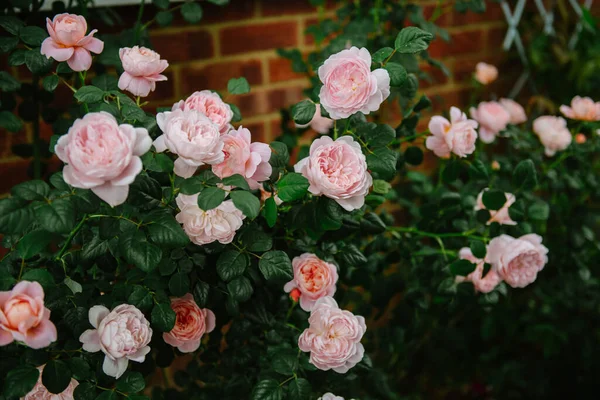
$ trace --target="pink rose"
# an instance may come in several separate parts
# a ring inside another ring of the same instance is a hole
[[[58,394],[54,394],[49,392],[42,382],[42,376],[44,365],[37,368],[40,373],[40,375],[36,384],[33,388],[26,396],[20,399],[25,400],[74,400],[74,392],[75,388],[79,385],[79,382],[74,379],[71,379],[69,384],[66,389],[62,392]]]
[[[363,317],[354,315],[350,312],[339,308],[335,300],[331,297],[321,297],[314,305],[309,318],[309,327],[300,335],[298,343],[300,350],[311,353],[309,360],[316,368],[327,371],[331,369],[339,373],[345,373],[363,359],[364,348],[360,341],[367,328]]]
[[[600,102],[594,102],[590,97],[585,97],[575,96],[571,102],[571,107],[564,105],[560,106],[560,112],[568,118],[576,120],[589,121],[600,121]]]
[[[497,79],[498,75],[498,69],[493,65],[482,62],[476,63],[475,79],[480,83],[484,85],[490,84]]]
[[[465,277],[461,276],[456,276],[456,282],[459,283],[467,281],[471,282],[477,292],[488,293],[492,291],[502,280],[494,269],[490,269],[486,275],[482,278],[485,261],[477,258],[471,252],[470,248],[464,247],[459,252],[459,258],[464,259],[476,264],[475,270]]]
[[[223,135],[232,129],[230,123],[233,117],[233,112],[228,104],[222,101],[218,94],[207,90],[195,92],[186,99],[174,104],[172,108],[172,111],[179,109],[184,111],[189,110],[194,110],[200,112],[206,116],[212,121],[219,126],[219,130]]]
[[[269,162],[271,155],[271,150],[268,144],[257,142],[251,143],[251,134],[249,130],[240,126],[237,130],[232,130],[227,134],[222,136],[224,159],[221,163],[212,166],[212,170],[219,178],[223,178],[238,174],[242,175],[248,183],[251,189],[255,190],[261,187],[259,183],[268,180],[272,172],[272,168]]]
[[[505,109],[508,113],[510,117],[509,123],[515,125],[523,123],[527,121],[527,117],[524,110],[522,106],[513,100],[511,99],[503,98],[499,100],[500,103]]]
[[[301,174],[310,181],[309,191],[316,196],[324,195],[334,200],[348,212],[362,207],[373,181],[367,169],[366,159],[361,150],[361,146],[349,136],[343,136],[334,141],[329,136],[324,136],[313,141],[310,148],[309,156],[299,161],[294,167],[295,171]]]
[[[329,57],[318,70],[319,78],[323,84],[319,95],[321,103],[333,120],[346,118],[360,111],[365,114],[379,110],[381,103],[390,95],[390,80],[389,73],[384,69],[380,68],[371,72],[371,55],[366,48],[351,47]]]
[[[537,273],[543,269],[548,260],[547,256],[548,250],[542,243],[542,239],[539,235],[533,234],[528,234],[517,239],[507,235],[503,235],[493,238],[490,242],[487,249],[486,262],[490,263],[494,271],[505,281],[512,287],[519,288],[523,288],[536,280]]]
[[[486,222],[489,226],[492,222],[496,222],[502,225],[516,225],[517,223],[511,219],[508,210],[511,205],[515,203],[516,199],[514,195],[510,193],[505,193],[506,201],[504,205],[498,210],[489,210],[490,214],[490,219]],[[479,211],[477,210],[487,209],[483,203],[483,193],[489,189],[486,188],[478,194],[477,201],[474,210]]]
[[[511,117],[504,107],[500,103],[491,101],[493,102],[481,102],[477,108],[471,108],[470,111],[471,117],[475,119],[480,124],[479,135],[481,140],[485,143],[490,143],[494,141],[499,132],[505,129],[510,121]]]
[[[567,127],[567,123],[565,119],[561,117],[549,116],[541,116],[533,121],[533,130],[538,136],[545,149],[545,154],[550,157],[555,155],[556,151],[561,151],[565,149],[571,144],[572,136]]]
[[[185,178],[191,177],[196,171],[198,167],[207,164],[218,164],[224,160],[223,145],[218,126],[207,117],[199,112],[192,110],[183,111],[179,109],[172,112],[165,112],[157,114],[156,121],[163,133],[153,143],[158,152],[162,152],[166,149],[179,156],[175,163],[174,171],[176,175]]]
[[[318,299],[327,296],[334,296],[336,289],[336,283],[338,279],[338,275],[336,266],[320,259],[316,255],[309,253],[305,253],[300,256],[294,258],[292,262],[294,275],[293,279],[284,285],[284,291],[288,293],[297,288],[300,292],[299,302],[302,309],[306,311],[311,311]]]
[[[0,291],[0,347],[16,341],[22,342],[27,346],[34,349],[38,349],[46,347],[57,340],[57,331],[55,326],[50,320],[50,310],[44,306],[44,290],[38,282],[21,281],[15,285],[11,291]]]
[[[171,331],[167,333],[163,333],[163,340],[172,346],[177,348],[184,353],[194,352],[199,348],[202,336],[206,333],[211,332],[215,327],[215,315],[211,310],[198,307],[192,295],[188,293],[181,298],[177,298],[171,299],[171,307],[176,314],[176,321],[175,325]]]
[[[127,304],[122,304],[109,311],[105,306],[93,306],[89,311],[89,320],[94,329],[87,329],[79,338],[83,345],[83,350],[94,353],[100,351],[104,353],[103,371],[108,375],[117,379],[123,375],[127,368],[129,360],[142,363],[150,350],[149,344],[152,336],[152,330],[143,313],[134,306]]]
[[[451,121],[448,121],[445,117],[437,116],[432,117],[429,123],[429,130],[433,134],[426,139],[426,147],[431,150],[439,157],[448,158],[451,152],[461,157],[465,157],[475,151],[475,144],[477,137],[477,132],[474,130],[479,126],[476,121],[468,119],[465,113],[461,112],[461,110],[455,107],[451,107],[450,111]]]
[[[67,134],[60,137],[55,147],[55,152],[59,159],[67,164],[63,170],[63,174],[65,182],[77,188],[91,189],[96,195],[113,207],[123,203],[128,196],[129,186],[142,169],[142,162],[140,156],[146,153],[152,145],[152,141],[146,129],[126,124],[119,125],[116,120],[111,114],[104,112],[94,112],[86,115],[81,119],[77,119],[69,130]]]
[[[320,104],[316,104],[316,108],[315,113],[311,121],[307,124],[302,125],[296,124],[296,128],[304,128],[309,127],[315,131],[320,134],[327,134],[334,125],[334,121],[329,118],[321,116]]]
[[[92,36],[98,31],[93,29],[86,37],[87,25],[86,19],[82,16],[64,13],[54,16],[52,21],[48,18],[46,19],[48,32],[50,36],[44,40],[41,46],[41,54],[60,62],[66,61],[71,69],[75,71],[86,71],[91,67],[92,59],[90,52],[99,54],[103,51],[104,43],[100,40]]]
[[[144,47],[135,46],[132,48],[123,48],[119,49],[119,55],[124,71],[119,80],[118,85],[119,89],[128,91],[134,95],[143,97],[148,96],[150,92],[155,90],[157,81],[166,81],[167,77],[161,74],[169,65],[166,60],[161,60],[159,54],[154,51]]]
[[[202,245],[217,241],[223,244],[231,243],[237,230],[242,226],[245,215],[239,210],[235,206],[231,200],[224,201],[216,208],[206,211],[199,208],[197,204],[198,195],[187,195],[179,194],[176,199],[176,203],[181,211],[176,216],[176,220],[183,225],[183,229],[193,243]]]
[[[316,400],[344,400],[344,398],[340,396],[337,396],[330,392],[324,394],[318,399]]]

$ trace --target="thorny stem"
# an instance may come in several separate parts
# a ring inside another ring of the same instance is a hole
[[[60,260],[70,245],[74,237],[81,228],[88,218],[88,217],[87,213],[78,224],[71,232],[68,237],[65,243],[56,257],[56,260]]]

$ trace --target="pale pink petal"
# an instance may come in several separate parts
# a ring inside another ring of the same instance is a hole
[[[138,351],[133,354],[126,356],[129,360],[142,363],[145,359],[145,357],[150,351],[151,350],[149,346],[145,346],[141,348]]]
[[[125,202],[127,198],[129,190],[129,186],[116,186],[109,183],[104,184],[91,189],[99,198],[103,200],[107,203],[112,207],[119,205]]]
[[[163,152],[167,150],[167,147],[165,143],[165,139],[164,135],[160,135],[152,144],[155,148],[158,153],[159,153]],[[158,121],[158,117],[157,115],[157,119]]]
[[[37,326],[28,330],[25,337],[24,343],[31,348],[38,349],[46,347],[57,340],[57,331],[55,325],[48,319],[43,319]]]
[[[192,340],[184,342],[181,345],[177,346],[178,350],[182,352],[183,353],[188,353],[196,351],[200,346],[201,340],[199,339],[197,340]]]
[[[98,54],[102,53],[104,46],[104,42],[92,36],[97,31],[94,30],[79,42],[78,45],[83,47],[89,51]]]
[[[13,342],[14,340],[12,333],[6,331],[2,328],[0,326],[0,346],[4,346],[9,344]]]
[[[111,181],[112,185],[119,186],[129,185],[129,184],[133,183],[137,175],[142,171],[143,167],[140,157],[134,156],[131,160],[130,164],[124,169],[122,173]]]
[[[91,66],[92,62],[92,58],[89,51],[83,48],[79,47],[75,48],[73,56],[67,60],[69,67],[74,71],[87,71]]]
[[[212,311],[208,309],[204,309],[206,314],[206,333],[209,333],[213,331],[216,325],[216,319],[215,315]]]
[[[128,363],[128,358],[120,358],[116,360],[112,360],[109,356],[105,356],[103,364],[103,370],[106,375],[113,377],[117,379],[121,377],[127,369]]]
[[[73,55],[75,51],[73,47],[62,47],[58,45],[51,37],[47,37],[42,43],[40,52],[48,58],[52,58],[59,62],[63,62],[69,60]]]
[[[184,161],[184,159],[180,157],[178,157],[174,163],[174,171],[176,175],[181,177],[184,178],[189,178],[193,176],[196,171],[198,167],[190,165]]]
[[[100,339],[97,329],[89,329],[84,332],[80,335],[79,340],[83,345],[82,347],[84,351],[90,352],[92,353],[97,352],[101,350]]]
[[[110,311],[105,307],[101,305],[98,305],[91,307],[88,313],[89,321],[91,325],[95,328],[97,328],[102,320],[108,315]]]

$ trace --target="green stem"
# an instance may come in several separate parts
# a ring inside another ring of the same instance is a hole
[[[33,95],[32,97],[34,110],[33,129],[33,174],[35,179],[41,179],[41,163],[40,140],[40,121],[39,123],[40,116],[39,101],[38,97],[39,87],[39,76],[34,74],[32,81],[33,91]]]
[[[146,30],[149,27],[156,21],[156,18],[153,18],[141,27],[140,31]],[[167,12],[173,12],[183,7],[186,3],[183,3],[166,11]]]
[[[79,231],[87,220],[88,219],[88,215],[86,214],[78,224],[71,232],[68,237],[65,243],[56,257],[56,260],[60,260],[70,245],[74,237]]]
[[[140,5],[138,12],[134,35],[134,40],[133,45],[138,44],[140,38],[140,34],[143,28],[142,24],[141,26],[141,21],[143,14],[145,2],[145,0],[141,0]]]
[[[333,138],[335,141],[338,137],[337,120],[334,120],[334,138]]]
[[[434,239],[441,238],[462,237],[466,238],[470,238],[487,242],[490,238],[471,234],[475,231],[472,230],[460,233],[439,233],[427,232],[419,230],[414,228],[396,227],[388,227],[387,230],[392,231],[410,233],[422,236],[434,238]]]
[[[290,306],[286,315],[286,317],[285,322],[287,323],[293,311],[297,304],[297,302],[295,301],[293,301],[291,306]]]

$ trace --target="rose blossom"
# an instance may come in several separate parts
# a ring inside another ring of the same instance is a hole
[[[350,312],[339,308],[335,300],[331,297],[322,297],[315,302],[309,318],[309,327],[300,335],[298,344],[301,351],[310,352],[309,361],[318,368],[325,371],[331,369],[339,373],[345,373],[363,359],[364,348],[360,341],[367,328],[363,317],[354,315]]]
[[[54,16],[52,21],[48,18],[46,19],[47,29],[50,36],[43,41],[40,52],[48,58],[52,58],[58,62],[62,62],[66,61],[70,68],[75,71],[86,71],[91,67],[92,59],[90,52],[99,54],[103,51],[104,43],[93,36],[98,30],[92,30],[86,37],[87,25],[86,19],[82,16],[73,14],[63,13]]]
[[[389,74],[386,70],[381,68],[371,71],[371,55],[366,48],[351,47],[329,57],[318,70],[319,78],[323,84],[319,95],[321,103],[333,120],[346,118],[360,111],[365,114],[378,110],[381,104],[390,95],[390,79]]]
[[[538,271],[542,270],[547,262],[547,257],[548,249],[542,245],[542,237],[536,234],[529,234],[516,238],[506,235],[502,235],[494,238],[490,242],[487,249],[486,262],[490,263],[499,276],[511,286],[517,288],[523,288],[536,280]]]
[[[232,130],[227,134],[222,136],[224,159],[221,163],[212,166],[212,170],[219,178],[223,178],[238,174],[242,175],[248,183],[251,189],[255,190],[260,187],[259,183],[268,180],[272,172],[272,168],[269,162],[271,155],[271,150],[268,144],[257,142],[251,143],[251,134],[249,130],[240,126],[237,130]]]
[[[480,83],[484,85],[490,84],[497,79],[498,75],[498,69],[493,65],[482,62],[476,63],[475,79]]]
[[[223,102],[218,94],[207,90],[195,92],[186,99],[174,104],[172,108],[172,111],[179,109],[184,111],[189,110],[197,111],[205,115],[219,127],[219,131],[223,134],[227,133],[231,128],[230,123],[233,117],[233,112],[229,104]]]
[[[309,127],[315,131],[320,134],[327,134],[334,125],[334,121],[329,118],[321,116],[320,104],[316,104],[316,108],[314,116],[308,124],[302,124],[304,125],[296,124],[296,128],[304,128]]]
[[[237,230],[242,226],[245,215],[239,210],[235,206],[231,200],[224,201],[216,208],[206,211],[199,208],[197,204],[198,194],[192,195],[187,195],[179,194],[176,199],[176,203],[181,211],[176,216],[176,220],[183,225],[183,229],[193,243],[202,245],[217,241],[223,244],[231,243]]]
[[[557,151],[561,151],[567,148],[571,144],[572,136],[567,127],[567,123],[565,119],[561,117],[551,116],[541,116],[533,121],[533,130],[538,136],[545,149],[545,154],[550,157],[554,155]]]
[[[590,97],[585,97],[575,96],[571,102],[571,107],[565,105],[561,105],[560,108],[561,113],[570,119],[588,121],[600,121],[600,102],[594,102]]]
[[[187,293],[184,297],[171,299],[171,307],[176,314],[176,320],[175,325],[171,331],[167,333],[163,333],[163,340],[172,346],[177,348],[184,353],[194,352],[199,348],[202,336],[206,333],[211,332],[215,327],[215,315],[211,310],[199,308],[191,294]]]
[[[57,340],[57,331],[55,326],[50,320],[50,310],[44,306],[44,290],[38,282],[20,281],[9,291],[0,291],[0,347],[16,341],[22,342],[30,348],[37,349],[46,347]]]
[[[362,207],[373,181],[367,169],[366,159],[361,150],[361,146],[349,136],[343,136],[334,141],[329,136],[324,136],[313,141],[310,148],[309,156],[299,161],[294,167],[295,171],[301,174],[310,181],[309,191],[316,196],[324,195],[334,200],[348,212]]]
[[[497,134],[501,131],[505,129],[511,118],[510,114],[506,110],[500,103],[492,101],[493,102],[483,102],[479,103],[478,108],[470,108],[470,116],[480,123],[479,136],[484,143],[490,143],[494,141]]]
[[[488,210],[490,213],[490,219],[486,222],[489,226],[492,222],[496,222],[502,225],[516,225],[517,223],[511,219],[508,211],[510,206],[515,203],[516,199],[512,193],[505,193],[506,201],[504,205],[500,209],[496,210]],[[486,188],[479,193],[477,198],[477,202],[474,209],[477,211],[483,209],[487,209],[483,203],[483,193],[489,189]]]
[[[477,292],[488,293],[492,291],[502,280],[494,269],[490,269],[484,277],[482,277],[484,268],[485,261],[477,258],[473,255],[471,249],[466,247],[459,250],[459,258],[469,261],[477,265],[476,266],[475,270],[465,277],[461,276],[456,276],[456,282],[459,283],[467,281],[471,282]]]
[[[524,108],[519,104],[513,100],[505,98],[501,98],[499,101],[500,103],[505,109],[508,113],[510,117],[509,123],[515,125],[523,123],[527,121],[527,116],[526,116]]]
[[[292,280],[285,284],[284,291],[288,293],[295,289],[300,290],[300,296],[299,300],[301,308],[306,311],[311,311],[316,301],[320,298],[327,296],[334,296],[336,289],[336,283],[338,279],[338,275],[336,266],[320,259],[315,254],[305,253],[300,256],[294,258],[292,261],[294,276]]]
[[[318,399],[316,400],[344,400],[344,398],[340,396],[337,396],[330,392],[324,394]]]
[[[82,119],[77,119],[69,130],[67,134],[60,137],[55,147],[55,152],[59,159],[67,164],[63,170],[63,174],[65,182],[77,188],[91,189],[96,195],[113,207],[123,203],[128,196],[129,186],[142,169],[142,163],[140,156],[146,153],[151,146],[152,141],[146,129],[126,124],[119,125],[116,120],[111,114],[104,112],[94,112],[85,115]]]
[[[455,107],[451,107],[450,111],[451,121],[449,121],[445,118],[440,116],[433,116],[429,123],[429,130],[433,134],[426,139],[426,147],[431,150],[438,156],[444,158],[449,157],[451,152],[461,157],[465,157],[474,152],[477,135],[476,129],[478,125],[476,121],[468,119],[465,113],[461,112],[461,110]]]
[[[79,339],[83,346],[83,350],[94,353],[100,351],[104,353],[103,371],[108,375],[118,379],[126,371],[129,360],[137,362],[144,362],[146,356],[150,351],[149,345],[152,335],[152,330],[149,323],[142,312],[134,306],[127,304],[122,304],[109,311],[105,306],[93,306],[89,311],[89,320],[94,329],[89,329],[82,333]]]
[[[54,394],[49,392],[42,382],[42,375],[44,367],[44,366],[37,367],[40,373],[38,380],[32,390],[23,397],[22,400],[74,400],[74,392],[75,388],[79,385],[79,382],[72,378],[69,383],[65,390],[58,394]]]
[[[158,53],[145,47],[134,46],[132,49],[127,47],[119,49],[119,55],[124,71],[120,77],[118,83],[119,89],[128,91],[134,95],[143,97],[147,96],[150,92],[155,90],[157,81],[165,81],[169,78],[161,74],[169,65],[166,60],[161,60]]]
[[[224,160],[223,145],[218,126],[207,117],[199,112],[192,110],[183,111],[179,109],[172,112],[165,112],[157,114],[156,121],[163,133],[153,143],[158,152],[162,152],[166,149],[179,156],[175,162],[174,171],[176,175],[185,178],[191,177],[196,171],[198,167],[207,164],[218,164]]]

